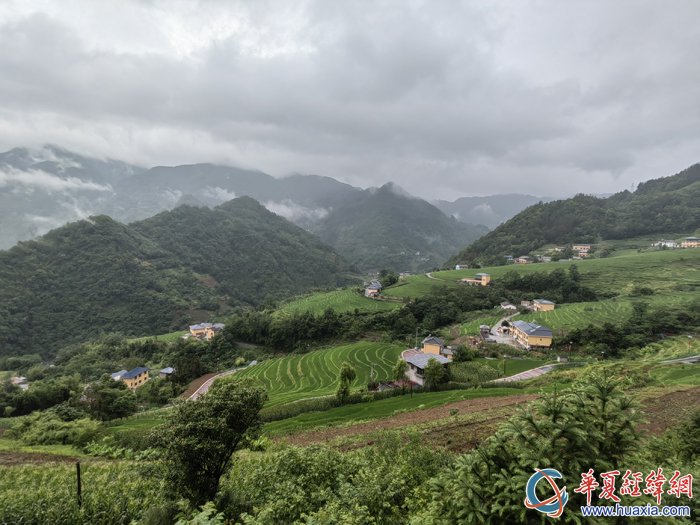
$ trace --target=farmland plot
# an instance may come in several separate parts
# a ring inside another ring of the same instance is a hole
[[[367,298],[361,295],[354,289],[349,288],[327,292],[319,292],[293,300],[280,306],[276,313],[281,315],[308,312],[318,315],[323,313],[326,309],[330,308],[339,313],[348,312],[352,312],[356,310],[372,313],[392,310],[401,306],[399,302],[391,302],[378,300]]]
[[[392,370],[401,352],[405,348],[400,345],[370,342],[359,342],[297,355],[292,355],[263,362],[238,372],[236,377],[254,377],[263,383],[269,394],[268,406],[273,406],[302,399],[335,394],[338,384],[338,374],[343,361],[350,362],[358,374],[352,388],[366,387],[373,369],[376,381],[392,379]]]

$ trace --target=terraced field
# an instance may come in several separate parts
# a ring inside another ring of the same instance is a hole
[[[643,253],[633,253],[602,259],[594,259],[575,261],[500,266],[478,269],[441,271],[432,273],[434,277],[457,284],[458,279],[473,276],[478,272],[489,273],[494,280],[508,272],[515,271],[522,274],[546,271],[562,268],[566,269],[572,264],[576,264],[584,284],[600,292],[613,292],[628,294],[634,286],[643,286],[658,290],[676,290],[680,287],[685,287],[689,291],[698,291],[700,287],[700,249],[680,249],[678,250],[660,250]],[[404,296],[416,296],[426,284],[417,278],[415,283],[411,281],[412,286],[403,290]],[[448,284],[440,281],[433,281],[438,284]]]
[[[599,326],[607,322],[615,322],[625,319],[632,310],[631,302],[627,300],[608,300],[604,301],[558,305],[554,311],[525,314],[514,318],[533,322],[551,328],[555,334],[587,326],[591,324]]]
[[[429,278],[424,274],[409,276],[397,284],[389,288],[383,290],[383,295],[390,297],[405,298],[414,298],[421,297],[428,294],[432,291],[444,287],[453,287],[462,286],[457,281],[456,277],[452,278],[434,279]]]
[[[376,380],[386,380],[392,378],[392,370],[401,352],[405,348],[399,345],[370,342],[360,342],[311,352],[301,355],[293,355],[266,361],[243,370],[237,373],[237,377],[253,377],[262,381],[269,394],[268,407],[302,399],[334,394],[337,387],[338,373],[343,362],[347,361],[353,365],[357,373],[354,389],[366,385],[370,380],[370,373],[373,368]]]
[[[328,292],[319,292],[296,299],[284,304],[277,310],[277,314],[284,315],[296,313],[309,312],[316,314],[322,314],[328,307],[339,313],[346,312],[351,312],[357,310],[371,313],[392,310],[401,306],[401,303],[376,300],[367,298],[361,295],[353,288],[347,288]]]

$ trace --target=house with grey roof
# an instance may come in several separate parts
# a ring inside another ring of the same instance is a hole
[[[543,299],[534,299],[532,302],[532,310],[540,312],[541,311],[550,311],[555,309],[556,303],[549,300]]]
[[[449,364],[451,360],[446,357],[441,355],[429,354],[416,349],[404,350],[401,357],[408,364],[408,369],[405,376],[412,382],[422,386],[424,385],[424,371],[430,361],[434,360],[446,368]]]
[[[547,348],[551,346],[553,337],[552,330],[544,326],[539,325],[535,323],[519,320],[511,322],[511,330],[515,340],[527,349],[536,348]]]

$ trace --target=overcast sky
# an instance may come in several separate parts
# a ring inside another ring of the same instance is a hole
[[[3,0],[0,4],[0,149],[54,143],[87,155],[116,158],[143,165],[213,162],[257,168],[277,176],[295,172],[327,175],[363,187],[393,180],[413,193],[431,199],[514,191],[562,197],[577,192],[613,192],[650,178],[673,174],[700,160],[700,0],[462,1],[277,1],[51,1]]]

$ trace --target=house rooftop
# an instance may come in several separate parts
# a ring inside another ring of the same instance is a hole
[[[538,325],[534,323],[519,320],[510,323],[515,327],[530,336],[552,337],[552,330],[546,327]]]
[[[110,374],[111,378],[115,380],[119,380],[123,375],[127,373],[127,370],[124,370],[124,369],[117,372]]]
[[[421,352],[411,355],[407,355],[405,358],[406,362],[411,364],[420,369],[425,369],[425,368],[430,360],[433,359],[437,361],[442,365],[450,363],[449,359],[440,355],[426,354]]]
[[[533,301],[534,303],[551,305],[557,304],[553,302],[545,299],[534,299]]]
[[[421,342],[425,345],[426,344],[436,344],[440,346],[444,346],[444,341],[441,339],[435,336],[430,335]]]
[[[172,367],[165,367],[158,372],[161,374],[167,374],[165,375],[173,374],[175,371],[176,370]]]
[[[488,276],[486,277],[490,276],[489,274],[485,273],[477,273],[476,276],[479,277]]]
[[[121,375],[121,379],[132,379],[145,372],[148,372],[149,369],[145,367],[137,367]]]

